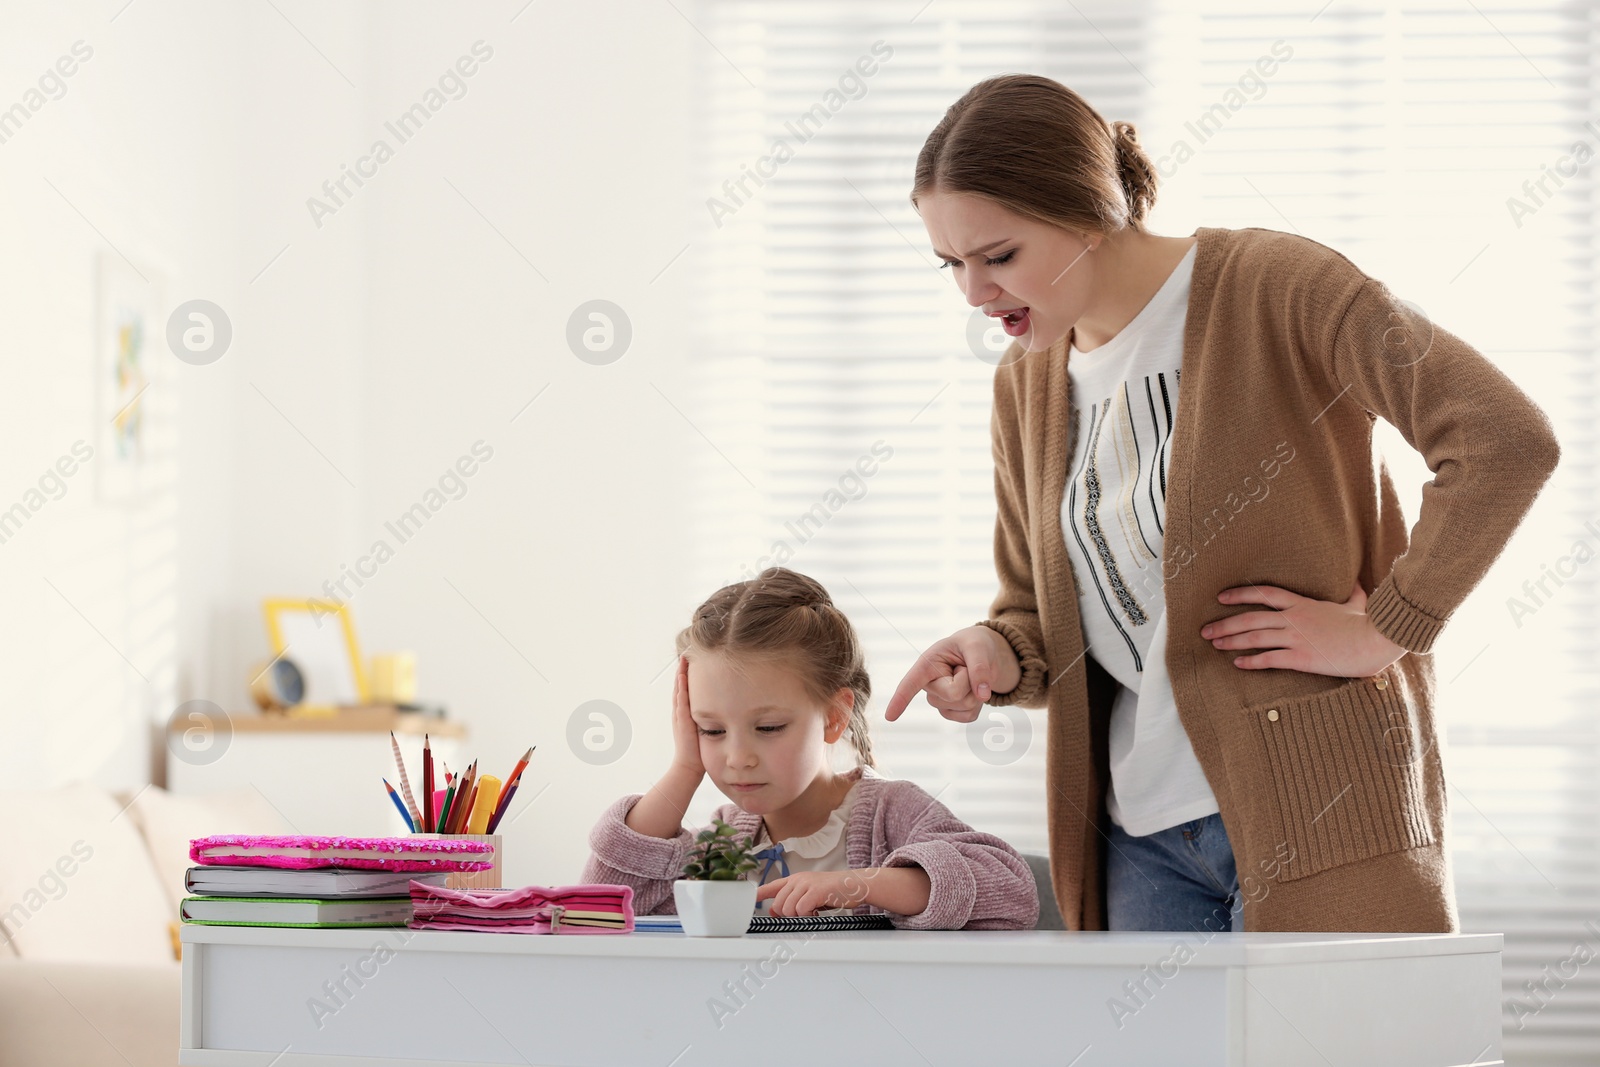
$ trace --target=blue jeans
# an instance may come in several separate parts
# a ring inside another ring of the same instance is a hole
[[[1131,836],[1113,822],[1109,825],[1107,857],[1108,927],[1114,931],[1181,931],[1216,932],[1242,928],[1242,902],[1233,853],[1219,814],[1214,814],[1142,837]]]

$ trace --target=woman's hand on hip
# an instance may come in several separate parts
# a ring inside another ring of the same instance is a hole
[[[973,722],[992,692],[1008,693],[1021,681],[1021,669],[1014,651],[1005,637],[989,626],[975,625],[960,630],[930,646],[917,660],[903,678],[886,707],[885,718],[890,721],[897,719],[919,691],[926,693],[928,703],[954,722]]]
[[[1219,650],[1250,649],[1268,650],[1234,658],[1233,663],[1242,669],[1282,668],[1338,677],[1362,677],[1374,675],[1403,657],[1407,651],[1378,632],[1366,613],[1367,595],[1357,582],[1346,602],[1320,601],[1273,586],[1243,586],[1222,590],[1218,599],[1223,604],[1261,604],[1272,610],[1244,612],[1202,626],[1201,635]]]

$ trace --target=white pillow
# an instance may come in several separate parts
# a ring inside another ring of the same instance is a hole
[[[254,788],[202,794],[175,794],[151,785],[138,794],[124,819],[131,817],[143,833],[161,885],[171,902],[172,919],[177,919],[179,902],[188,895],[184,890],[184,874],[191,865],[189,847],[191,839],[218,834],[289,834],[295,831],[258,790]]]
[[[23,959],[66,962],[147,963],[171,962],[172,950],[168,928],[171,912],[145,844],[133,821],[104,790],[81,782],[49,791],[0,791],[0,811],[6,812],[5,847],[0,849],[0,933]]]

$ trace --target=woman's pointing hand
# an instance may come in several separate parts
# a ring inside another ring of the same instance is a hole
[[[976,625],[960,630],[930,646],[916,661],[901,681],[886,707],[885,716],[888,721],[896,720],[919,691],[925,693],[929,704],[940,711],[945,718],[958,722],[973,722],[992,692],[1009,693],[1021,680],[1021,669],[1014,652],[1004,637],[989,626]]]

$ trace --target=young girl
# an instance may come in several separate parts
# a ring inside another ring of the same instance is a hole
[[[1432,649],[1443,626],[1489,568],[1554,468],[1561,450],[1546,415],[1479,351],[1426,318],[1334,250],[1292,233],[1203,227],[1185,238],[1150,234],[1143,221],[1155,198],[1158,173],[1127,123],[1109,124],[1075,92],[1042,76],[1008,75],[980,83],[947,111],[920,152],[912,194],[936,252],[966,297],[1016,338],[995,374],[992,424],[997,496],[996,563],[1001,587],[987,619],[935,643],[909,671],[885,711],[894,720],[919,690],[949,718],[970,722],[984,705],[1048,706],[1048,813],[1056,897],[1069,928],[1327,931],[1448,931],[1458,927],[1446,843],[1448,797],[1440,753]],[[1435,471],[1409,534],[1388,471],[1374,451],[1373,421],[1391,422]]]
[[[705,775],[732,801],[713,813],[757,841],[760,864],[748,877],[760,884],[757,897],[776,916],[803,916],[834,907],[888,913],[897,927],[913,929],[1030,929],[1036,924],[1039,906],[1036,887],[1026,862],[1003,839],[973,830],[916,784],[876,774],[864,715],[871,687],[857,633],[817,581],[777,566],[717,592],[695,611],[692,624],[677,635],[678,665],[672,707],[674,752],[666,772],[647,793],[625,796],[607,809],[589,837],[593,853],[582,874],[583,882],[630,885],[638,914],[675,913],[672,888],[694,844],[695,832],[681,826],[681,818]],[[830,746],[849,732],[857,767],[841,775],[830,767]]]

